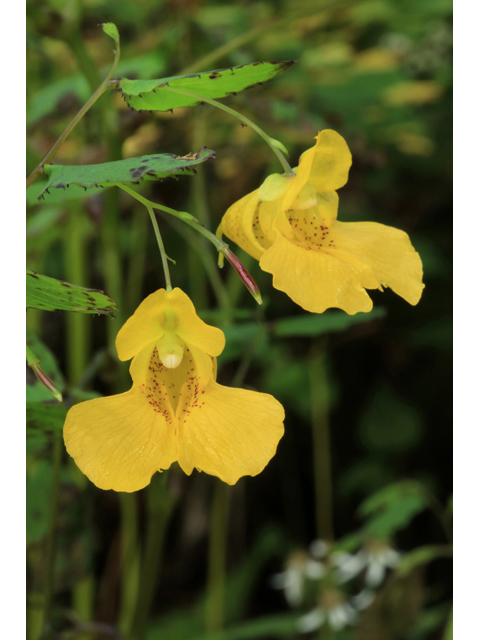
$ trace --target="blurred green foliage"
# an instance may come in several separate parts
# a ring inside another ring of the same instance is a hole
[[[415,309],[389,292],[373,292],[374,312],[350,317],[333,309],[320,316],[307,315],[271,285],[271,277],[240,250],[236,251],[259,285],[265,302],[258,310],[229,265],[217,273],[215,251],[200,238],[167,217],[160,220],[166,251],[177,262],[171,269],[173,283],[188,293],[203,319],[224,329],[228,345],[219,360],[219,382],[232,385],[232,381],[275,395],[286,407],[286,431],[275,457],[259,477],[242,479],[230,492],[224,631],[206,633],[203,614],[207,568],[208,514],[217,479],[195,473],[187,478],[175,467],[169,472],[168,490],[177,499],[167,531],[160,572],[155,581],[147,638],[215,639],[299,637],[296,612],[291,613],[281,593],[269,587],[269,576],[281,570],[289,552],[305,548],[317,537],[311,421],[312,401],[320,392],[330,430],[335,535],[341,547],[353,550],[369,536],[394,538],[396,548],[409,553],[354,629],[340,631],[335,637],[381,640],[442,638],[450,609],[450,566],[444,553],[451,516],[443,507],[451,494],[451,341],[452,5],[444,0],[300,0],[237,2],[198,0],[153,0],[106,2],[102,0],[27,0],[27,173],[33,169],[110,68],[113,42],[96,25],[113,21],[119,28],[122,54],[117,76],[150,79],[246,64],[260,60],[298,60],[298,64],[273,81],[224,100],[286,146],[293,167],[321,128],[334,128],[346,138],[354,157],[349,182],[339,193],[341,221],[372,220],[407,230],[424,263],[426,289]],[[121,307],[116,319],[28,310],[28,343],[67,401],[127,390],[127,366],[117,361],[111,338],[144,297],[164,285],[161,264],[146,212],[125,194],[55,193],[47,204],[35,200],[44,187],[38,181],[27,198],[27,265],[33,270],[83,287],[103,289]],[[106,93],[74,130],[56,156],[58,164],[92,164],[147,154],[172,153],[181,156],[205,146],[217,151],[216,161],[199,168],[198,175],[141,186],[143,194],[160,203],[194,214],[213,232],[228,207],[280,167],[266,145],[250,129],[207,105],[165,114],[129,112],[119,95]],[[126,511],[122,497],[92,486],[63,455],[54,596],[54,625],[60,638],[118,638],[125,576],[135,577],[150,520],[146,489],[133,496],[138,529],[130,547],[125,547]],[[27,368],[27,401],[27,416],[29,639],[39,639],[38,603],[45,575],[43,553],[48,525],[52,440],[64,415],[64,407],[50,411],[51,397]],[[311,386],[307,365],[319,348],[326,354],[328,386],[320,391]],[[107,261],[115,265],[116,279],[107,280]],[[221,305],[223,287],[233,310]]]

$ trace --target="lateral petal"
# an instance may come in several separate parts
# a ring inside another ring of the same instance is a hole
[[[379,284],[370,266],[348,254],[328,248],[315,249],[312,245],[291,242],[279,233],[273,246],[265,252],[260,261],[260,266],[264,271],[273,274],[273,286],[286,293],[295,302],[308,311],[320,314],[330,307],[340,308],[350,315],[360,312],[369,312],[372,308],[372,302],[365,289],[379,288]]]
[[[390,288],[412,305],[416,305],[419,301],[425,286],[422,282],[423,270],[420,257],[413,247],[408,235],[404,232],[395,228],[374,222],[359,222],[343,223],[335,220],[330,229],[330,236],[337,248],[362,261],[369,265],[381,285]]]
[[[228,388],[211,381],[203,391],[189,405],[187,411],[179,405],[177,412],[179,424],[179,449],[178,460],[181,468],[190,475],[194,468],[217,477],[229,484],[235,484],[240,477],[247,475],[254,476],[261,472],[275,453],[278,443],[284,432],[284,410],[280,403],[270,395],[242,389]]]
[[[153,474],[157,471],[168,469],[177,457],[177,448],[174,437],[174,426],[162,415],[156,412],[139,389],[133,387],[129,392],[104,398],[98,398],[75,405],[68,412],[64,429],[64,439],[67,450],[83,473],[99,488],[130,492],[136,491],[148,485]]]

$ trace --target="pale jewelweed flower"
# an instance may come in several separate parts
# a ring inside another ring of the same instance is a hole
[[[422,263],[405,232],[374,222],[341,222],[337,220],[339,198],[336,191],[347,183],[352,157],[345,140],[335,131],[325,129],[316,136],[316,145],[302,154],[296,173],[290,176],[271,174],[258,189],[242,198],[227,210],[217,231],[218,235],[224,234],[257,260],[264,271],[273,274],[273,286],[289,295],[292,300],[308,311],[320,313],[331,307],[337,307],[351,314],[370,311],[373,303],[366,290],[389,287],[413,306],[417,304],[422,294]]]
[[[129,370],[134,384],[126,393],[79,403],[68,411],[64,431],[64,437],[67,450],[83,473],[101,489],[132,492],[148,485],[154,472],[168,469],[176,461],[189,476],[194,468],[215,476],[232,485],[242,476],[259,474],[273,456],[283,432],[284,409],[279,402],[267,394],[222,386],[216,382],[216,358],[224,349],[225,339],[222,330],[207,325],[197,316],[193,304],[185,293],[177,288],[170,292],[162,289],[147,297],[119,331],[115,343],[120,360],[133,359]]]

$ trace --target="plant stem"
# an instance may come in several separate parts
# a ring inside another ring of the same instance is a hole
[[[326,366],[326,356],[324,348],[316,348],[309,357],[309,366],[311,397],[314,475],[315,489],[317,535],[320,540],[333,541],[334,537],[332,506],[332,487],[330,439],[328,413],[329,405],[329,387]]]
[[[125,290],[124,303],[125,311],[128,316],[132,315],[142,299],[143,282],[145,274],[147,244],[148,222],[144,214],[143,207],[137,206],[134,212],[129,233],[130,238],[128,259],[127,280]]]
[[[162,90],[184,95],[198,99],[199,101],[208,103],[228,113],[252,128],[255,131],[264,139],[277,157],[281,164],[287,177],[294,174],[289,164],[279,149],[276,148],[272,142],[271,138],[256,124],[238,112],[217,101],[195,93],[180,89],[174,88],[170,86],[164,86]]]
[[[219,252],[228,249],[229,245],[216,236],[202,225],[194,216],[186,212],[180,212],[165,206],[150,201],[142,196],[126,185],[121,183],[113,183],[113,186],[116,186],[130,194],[134,198],[143,204],[147,207],[164,211],[188,224],[212,242]]]
[[[164,271],[166,283],[166,288],[167,292],[171,292],[172,290],[170,275],[168,264],[168,260],[163,243],[156,218],[152,206],[147,205],[147,209],[151,219],[154,229],[159,249],[161,255],[162,263]]]
[[[43,631],[42,638],[51,638],[52,630],[51,626],[52,618],[54,581],[55,557],[55,544],[60,486],[60,472],[63,448],[63,441],[60,433],[55,433],[53,437],[53,459],[52,482],[48,531],[46,544],[45,561],[44,606],[43,611]]]
[[[27,179],[26,184],[27,188],[36,181],[43,171],[44,165],[52,161],[62,144],[73,129],[83,117],[90,108],[106,90],[116,70],[120,57],[120,42],[116,41],[116,47],[114,59],[111,69],[109,73],[97,89],[91,96],[70,122],[60,136],[41,161],[30,174]]]
[[[168,219],[171,225],[190,245],[200,258],[207,273],[218,303],[223,310],[230,310],[232,306],[225,286],[221,278],[216,262],[210,252],[205,251],[203,244],[198,243],[198,238],[191,230],[180,224],[176,220]],[[235,279],[241,281],[235,275]]]
[[[140,583],[140,561],[138,531],[138,511],[135,493],[128,493],[120,492],[119,497],[121,512],[122,557],[121,562],[121,592],[120,596],[121,608],[118,625],[121,632],[128,638],[128,632],[132,627],[135,611],[137,606]]]
[[[67,232],[64,239],[65,263],[66,280],[80,286],[88,287],[88,282],[86,251],[86,240],[88,221],[82,209],[82,202],[75,201],[70,204],[71,209],[67,227]],[[89,360],[90,332],[91,321],[85,314],[77,313],[69,313],[66,318],[67,326],[67,342],[66,346],[67,356],[67,367],[69,383],[72,387],[77,385],[85,371]]]
[[[173,496],[167,490],[168,472],[154,474],[150,484],[145,490],[147,497],[147,527],[141,571],[140,588],[137,601],[137,608],[135,613],[132,631],[130,637],[136,640],[143,640],[147,629],[149,615],[155,595],[155,591],[162,565],[165,539],[166,532],[175,503]]]
[[[211,508],[208,559],[207,593],[206,602],[206,633],[214,633],[223,629],[224,617],[225,584],[226,570],[226,557],[228,534],[228,515],[231,490],[228,485],[216,479]]]

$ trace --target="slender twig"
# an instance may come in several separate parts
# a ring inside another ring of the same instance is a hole
[[[60,136],[41,161],[33,170],[28,177],[26,183],[27,188],[36,181],[43,171],[43,167],[48,163],[52,161],[62,144],[73,129],[83,117],[90,108],[107,89],[117,67],[120,57],[120,41],[115,41],[116,48],[114,51],[114,60],[109,73],[94,93],[90,97],[70,122]]]
[[[168,258],[166,254],[163,242],[155,215],[152,206],[146,206],[151,219],[154,229],[159,249],[161,255],[162,263],[164,271],[166,284],[166,288],[167,292],[171,292],[172,288],[170,274],[168,264]]]
[[[271,138],[257,125],[249,119],[238,112],[217,101],[196,93],[168,86],[164,86],[161,90],[180,94],[194,98],[201,102],[205,102],[226,112],[233,116],[250,127],[263,138],[275,154],[282,165],[284,171],[287,176],[294,174],[289,164],[281,152],[273,143]]]

